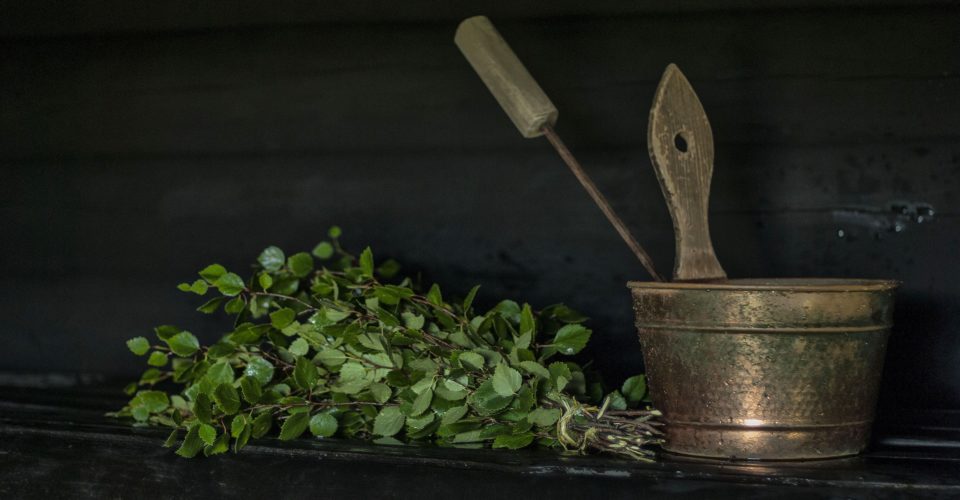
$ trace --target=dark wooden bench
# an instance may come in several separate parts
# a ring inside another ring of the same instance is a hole
[[[282,442],[273,438],[256,441],[239,454],[183,460],[161,445],[168,431],[156,428],[135,428],[103,415],[123,405],[122,384],[97,383],[73,387],[0,387],[0,498],[171,498],[175,497],[310,498],[623,498],[847,498],[960,497],[960,412],[905,413],[878,425],[873,449],[861,457],[816,462],[751,464],[705,461],[665,456],[655,464],[637,463],[606,456],[564,456],[552,450],[507,451],[483,449],[455,449],[426,446],[389,446],[335,439]]]

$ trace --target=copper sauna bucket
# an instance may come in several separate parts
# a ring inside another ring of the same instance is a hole
[[[701,457],[768,460],[797,460],[837,457],[857,454],[867,446],[876,401],[888,334],[891,326],[895,281],[832,279],[740,279],[706,283],[629,282],[652,400],[665,417],[666,451]]]

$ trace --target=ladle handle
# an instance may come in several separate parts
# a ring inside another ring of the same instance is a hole
[[[684,281],[725,279],[726,275],[715,255],[709,231],[707,212],[714,157],[713,137],[709,122],[701,104],[689,82],[675,65],[670,64],[665,71],[657,89],[649,117],[648,134],[649,153],[673,222],[676,244],[674,281]]]

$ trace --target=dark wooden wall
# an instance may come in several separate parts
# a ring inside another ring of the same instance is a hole
[[[960,54],[960,10],[954,2],[861,4],[793,0],[757,8],[753,2],[565,2],[474,5],[421,1],[381,8],[376,2],[345,3],[325,12],[316,2],[214,6],[189,2],[42,2],[0,2],[0,315],[0,370],[135,373],[140,361],[127,353],[122,341],[161,323],[176,323],[214,339],[227,325],[191,312],[197,301],[173,288],[212,260],[241,269],[269,244],[308,250],[331,223],[344,226],[348,246],[373,245],[378,256],[393,256],[457,292],[482,283],[481,301],[512,297],[540,306],[563,300],[593,316],[595,357],[615,379],[642,368],[624,282],[646,275],[544,140],[522,140],[451,42],[458,18],[487,12],[562,111],[558,129],[665,272],[672,268],[672,229],[645,152],[646,118],[655,85],[665,65],[675,61],[694,84],[713,123],[717,155],[710,217],[719,258],[733,277],[786,276],[890,277],[904,281],[886,367],[883,406],[960,408]]]

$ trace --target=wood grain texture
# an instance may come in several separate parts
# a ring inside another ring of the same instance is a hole
[[[407,1],[401,6],[385,6],[382,0],[334,0],[320,4],[312,0],[224,0],[216,2],[198,2],[194,0],[168,0],[161,2],[133,2],[123,0],[0,0],[0,37],[72,36],[82,34],[92,34],[226,29],[255,26],[295,26],[358,22],[369,23],[455,22],[468,16],[483,13],[496,20],[551,17],[648,15],[728,11],[747,12],[762,9],[766,11],[834,8],[948,5],[952,0],[771,0],[759,3],[754,0],[675,0],[668,2],[657,0],[553,0],[549,2],[509,2],[486,0],[463,2],[429,1]]]
[[[486,16],[474,16],[461,22],[456,31],[454,41],[465,57],[524,138],[531,138],[543,135],[543,126],[552,126],[557,120],[559,111]]]
[[[673,222],[676,244],[676,252],[673,278],[679,281],[724,279],[727,275],[717,260],[710,236],[708,217],[709,194],[713,170],[714,152],[713,137],[709,122],[701,104],[689,82],[676,65],[670,64],[666,69],[657,90],[649,115],[648,146],[651,159]]]
[[[0,52],[0,158],[35,159],[165,157],[284,154],[304,156],[329,153],[516,150],[533,147],[523,142],[451,41],[457,23],[346,25],[266,28],[4,41]],[[565,115],[557,129],[580,156],[588,148],[604,149],[643,146],[649,105],[664,66],[677,60],[708,106],[717,144],[838,145],[960,140],[960,114],[943,111],[960,108],[960,59],[955,56],[960,27],[948,9],[922,8],[911,10],[793,12],[788,15],[760,11],[669,16],[628,16],[496,22],[498,28]],[[863,26],[853,37],[849,26]]]
[[[0,387],[0,498],[204,498],[361,499],[592,498],[602,491],[604,500],[702,498],[721,499],[866,498],[956,498],[960,491],[960,452],[955,445],[958,434],[957,416],[946,411],[908,415],[878,428],[875,449],[865,456],[852,459],[758,466],[753,464],[699,461],[666,456],[656,463],[641,463],[604,456],[564,456],[554,450],[532,449],[518,451],[437,447],[428,445],[394,446],[344,439],[257,439],[238,453],[186,460],[161,446],[168,432],[162,428],[136,428],[102,415],[122,405],[122,382],[98,387]]]
[[[902,280],[885,371],[880,408],[917,407],[960,408],[960,268],[955,261],[960,242],[960,30],[955,2],[833,8],[822,0],[779,1],[780,10],[751,1],[666,3],[604,2],[503,3],[486,10],[416,0],[391,13],[369,1],[346,4],[371,14],[336,18],[333,5],[274,3],[260,9],[228,11],[219,4],[36,1],[7,3],[0,21],[16,31],[0,42],[0,266],[7,283],[0,292],[1,369],[106,371],[129,378],[142,370],[142,359],[129,354],[122,341],[166,322],[190,329],[209,342],[222,335],[225,317],[197,315],[198,298],[174,289],[211,261],[242,271],[266,244],[293,250],[312,248],[330,224],[340,224],[351,249],[370,244],[381,258],[392,256],[454,296],[482,283],[477,302],[491,307],[501,298],[529,301],[535,308],[562,301],[591,316],[591,356],[612,385],[643,368],[624,282],[644,277],[643,269],[546,143],[521,138],[450,40],[460,18],[485,11],[565,115],[557,129],[631,231],[665,272],[675,252],[671,221],[646,155],[647,113],[664,66],[676,60],[707,107],[716,145],[710,208],[711,235],[720,261],[731,276],[858,276]],[[850,206],[883,209],[896,200],[928,202],[937,216],[896,233],[881,212],[844,222],[837,215]]]

